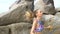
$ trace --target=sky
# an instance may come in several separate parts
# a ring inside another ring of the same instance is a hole
[[[7,12],[8,12],[9,8],[16,0],[0,0],[0,14],[2,14],[3,12],[3,14]],[[54,0],[54,2],[55,8],[56,8],[60,7],[60,0]]]
[[[16,0],[0,0],[0,14],[3,13],[8,12],[9,8]]]

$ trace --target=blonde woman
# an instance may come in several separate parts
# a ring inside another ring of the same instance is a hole
[[[44,22],[42,21],[41,20],[43,13],[41,10],[36,10],[35,13],[35,18],[33,19],[33,23],[32,28],[30,34],[43,34],[41,33],[44,28],[50,28],[52,26],[44,27]]]

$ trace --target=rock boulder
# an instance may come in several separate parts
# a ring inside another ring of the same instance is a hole
[[[9,29],[10,27],[11,33],[12,34],[30,34],[31,24],[29,23],[28,23],[23,22],[19,23],[8,25]]]
[[[13,10],[11,10],[11,12],[5,15],[0,18],[0,25],[6,25],[14,23],[25,22],[30,22],[32,21],[26,20],[26,18],[24,16],[26,11],[30,12],[28,11],[30,10],[31,12],[32,6],[32,1],[31,0],[27,1],[29,0],[20,0],[22,1],[18,4],[15,4],[19,6]]]
[[[55,12],[54,1],[52,0],[34,0],[34,11],[38,9],[42,10],[44,13],[51,14],[55,14],[56,10]]]

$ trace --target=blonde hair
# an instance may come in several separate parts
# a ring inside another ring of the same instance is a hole
[[[32,11],[30,10],[29,10],[25,12],[25,17],[28,19],[30,19],[34,17],[34,15]]]
[[[26,19],[27,18],[32,18],[36,17],[37,10],[41,10],[39,9],[38,9],[34,11],[29,10],[25,12]]]

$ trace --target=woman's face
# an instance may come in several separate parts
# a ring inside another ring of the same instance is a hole
[[[40,10],[37,10],[36,15],[36,16],[41,17],[43,14],[44,13]]]

